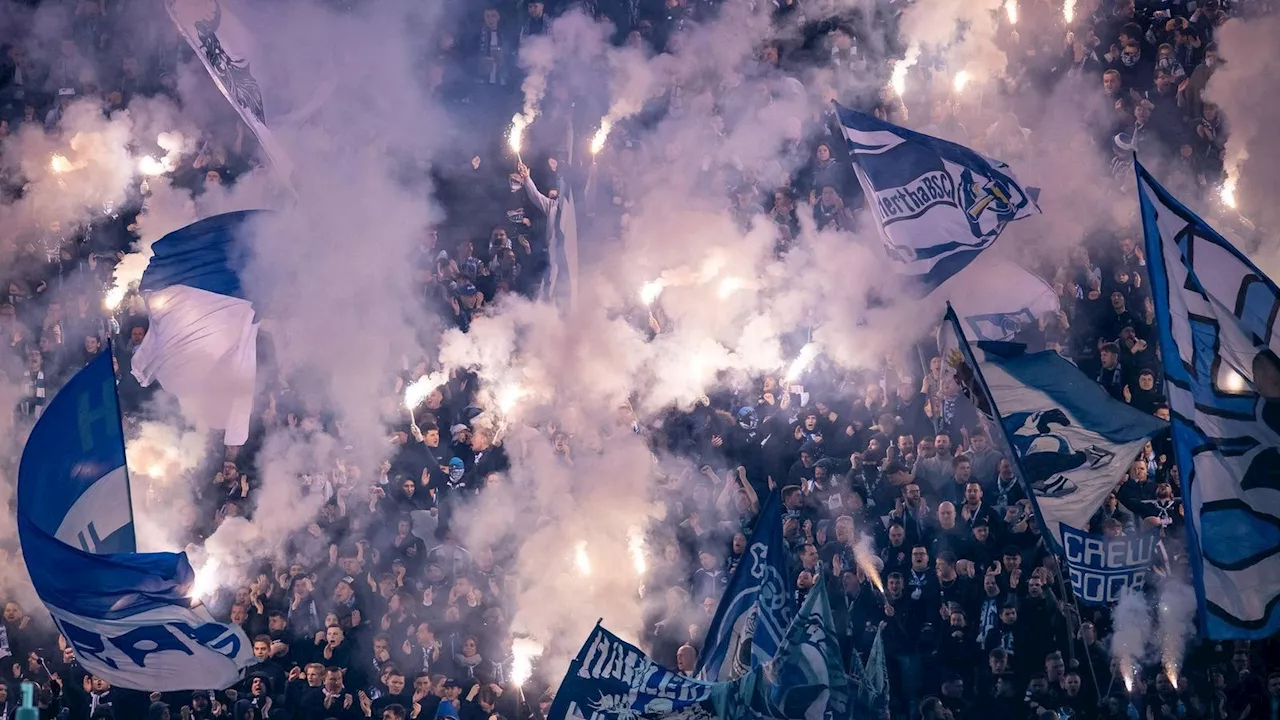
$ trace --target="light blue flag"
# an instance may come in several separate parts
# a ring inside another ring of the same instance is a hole
[[[23,556],[34,588],[85,669],[117,686],[152,691],[223,689],[239,680],[242,669],[255,662],[248,639],[237,625],[216,622],[200,602],[190,597],[194,574],[184,553],[138,553],[111,352],[104,352],[74,376],[54,398],[32,430],[20,461],[17,494],[17,520]]]
[[[1182,484],[1188,547],[1198,598],[1201,629],[1211,639],[1262,639],[1280,632],[1280,363],[1274,325],[1280,310],[1280,289],[1240,251],[1161,187],[1140,163],[1135,164],[1147,259],[1171,418],[1175,460]]]
[[[865,664],[856,651],[852,653],[850,675],[852,684],[851,715],[856,718],[881,718],[889,710],[889,689],[887,664],[884,651],[883,630],[878,630]]]
[[[776,493],[771,493],[766,500],[741,561],[733,572],[707,632],[698,670],[699,677],[709,680],[730,680],[764,664],[776,654],[793,615],[782,529],[781,504]]]
[[[956,311],[949,304],[946,319],[956,341],[941,337],[945,357],[957,380],[989,423],[1008,449],[1035,514],[1055,550],[1062,554],[1062,527],[1083,528],[1121,480],[1146,442],[1168,426],[1162,421],[1110,397],[1105,390],[1066,359],[1051,351],[1026,353],[1021,345],[994,342],[970,344]],[[1001,419],[998,425],[993,422],[997,411]]]
[[[993,243],[1009,222],[1039,213],[1032,188],[1024,191],[1006,164],[985,157],[964,146],[912,131],[836,104],[836,108],[856,173],[881,232],[886,252],[901,273],[912,277],[911,291],[921,297],[930,293],[948,278],[956,274]]]
[[[930,300],[935,297],[952,303],[963,322],[967,334],[979,341],[1026,342],[1035,335],[1040,319],[1061,309],[1059,299],[1053,288],[1038,276],[1013,262],[987,253],[938,288]],[[1000,278],[998,283],[991,282],[991,278]]]
[[[839,645],[832,618],[824,579],[818,580],[787,631],[776,657],[733,681],[709,682],[687,677],[656,664],[638,649],[597,625],[563,678],[547,716],[548,720],[638,717],[653,720],[761,720],[845,720],[850,710],[851,683],[841,664]]]
[[[154,255],[143,276],[139,288],[148,307],[150,329],[132,357],[131,372],[144,388],[156,381],[178,399],[185,416],[199,427],[225,430],[224,444],[238,447],[247,440],[255,390],[258,324],[254,307],[245,296],[239,274],[247,262],[246,236],[253,221],[263,215],[263,211],[240,211],[207,218],[170,233],[152,244]]]

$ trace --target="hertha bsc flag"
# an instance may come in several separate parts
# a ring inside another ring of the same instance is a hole
[[[984,157],[969,148],[893,125],[868,115],[837,105],[837,113],[847,141],[854,168],[879,226],[887,254],[901,272],[918,280],[910,290],[922,298],[958,272],[996,240],[1007,224],[1040,211],[1033,198],[1034,189],[1024,191],[1006,164]]]

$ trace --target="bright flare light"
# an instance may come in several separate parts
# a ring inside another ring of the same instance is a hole
[[[55,153],[50,157],[50,170],[55,174],[63,174],[69,172],[74,169],[72,163],[63,155]]]
[[[645,555],[644,540],[643,534],[638,528],[633,526],[628,530],[628,547],[636,575],[643,578],[647,571],[647,560]]]
[[[1133,674],[1133,668],[1126,664],[1122,666],[1121,670],[1125,687],[1127,692],[1132,692],[1134,683]]]
[[[598,154],[604,147],[612,127],[612,121],[608,118],[602,119],[600,127],[595,134],[591,142],[590,150],[593,155]]]
[[[1075,6],[1075,0],[1064,0],[1063,5],[1063,16],[1065,23],[1070,24],[1074,22]]]
[[[969,82],[971,77],[968,71],[962,70],[954,75],[953,88],[957,94],[963,92],[963,91]]]
[[[1005,0],[1004,8],[1010,23],[1015,24],[1017,23],[1018,15],[1018,5],[1017,0]]]
[[[1223,204],[1232,209],[1237,208],[1236,193],[1236,183],[1234,178],[1228,177],[1223,183],[1219,191],[1219,197]]]
[[[862,540],[855,544],[853,551],[855,562],[866,577],[880,594],[884,595],[884,587],[880,572],[876,565],[877,558],[874,553],[872,539],[868,536],[863,536]]]
[[[113,312],[119,307],[127,293],[127,286],[120,284],[112,287],[107,291],[104,297],[104,305],[106,309]]]
[[[661,294],[666,284],[660,279],[651,281],[647,282],[641,287],[639,294],[642,301],[647,306],[652,304]]]
[[[515,637],[512,643],[513,660],[512,665],[512,680],[518,686],[523,686],[529,679],[532,673],[533,665],[533,660],[542,654],[544,647],[539,643],[529,638]]]
[[[791,363],[783,379],[783,384],[789,384],[795,381],[812,363],[818,353],[817,345],[813,343],[809,343],[802,348],[798,356]]]
[[[406,407],[412,410],[434,391],[444,385],[447,381],[447,376],[442,372],[435,372],[424,376],[410,383],[405,389],[404,400]]]
[[[719,284],[718,294],[721,299],[725,299],[741,288],[745,285],[743,279],[735,276],[729,276],[722,279]]]
[[[920,51],[918,46],[913,45],[909,47],[905,57],[895,63],[892,71],[891,80],[891,84],[893,89],[897,95],[901,96],[905,93],[907,74],[908,70],[918,62]]]
[[[575,566],[580,575],[585,576],[590,576],[592,571],[590,558],[587,552],[587,545],[586,541],[578,541],[575,547]]]
[[[508,415],[522,397],[523,398],[528,393],[522,386],[513,383],[503,387],[496,393],[496,401],[499,411],[504,415]]]
[[[164,174],[167,170],[164,163],[158,160],[153,156],[148,155],[140,158],[138,162],[138,169],[141,174],[145,176],[158,176]]]
[[[1166,676],[1176,691],[1178,688],[1178,675],[1179,671],[1176,663],[1172,661],[1167,661],[1164,665]]]
[[[190,597],[203,600],[217,589],[217,573],[220,567],[220,562],[210,556],[201,567],[195,570],[195,578],[190,590]]]
[[[512,124],[508,136],[508,144],[513,153],[519,155],[523,142],[523,136],[525,129],[529,124],[529,120],[524,116],[520,114],[513,115]]]

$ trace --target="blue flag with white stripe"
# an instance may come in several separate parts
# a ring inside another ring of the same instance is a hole
[[[184,415],[199,427],[224,430],[225,445],[240,446],[247,440],[256,379],[256,349],[258,329],[255,308],[245,296],[240,274],[247,261],[247,241],[252,222],[263,215],[264,211],[241,211],[209,217],[168,234],[152,245],[152,258],[138,286],[147,305],[150,322],[148,333],[132,357],[131,372],[143,387],[156,381],[177,397]]]
[[[1062,553],[1064,528],[1083,528],[1122,479],[1145,444],[1166,427],[1164,422],[1110,397],[1106,391],[1065,358],[1052,351],[1029,353],[1019,344],[990,342],[970,343],[961,329],[958,313],[949,306],[946,318],[957,341],[944,340],[942,348],[958,382],[990,422],[998,412],[1000,421],[995,430],[1004,438],[1033,509],[1054,549]]]
[[[1023,189],[1005,163],[985,157],[964,146],[912,131],[836,104],[837,114],[844,132],[855,171],[880,230],[886,252],[898,271],[917,280],[910,289],[919,296],[927,295],[948,278],[960,271],[996,240],[1008,223],[1040,212],[1034,198],[1034,189]]]
[[[1274,328],[1280,309],[1280,289],[1239,250],[1159,185],[1140,163],[1135,163],[1149,274],[1170,409],[1175,461],[1182,483],[1188,546],[1198,599],[1201,630],[1211,639],[1262,639],[1280,632],[1280,347]]]
[[[771,493],[758,518],[743,557],[731,577],[707,632],[698,670],[699,677],[712,681],[735,679],[768,662],[778,650],[792,617],[791,591],[788,576],[782,529],[781,503],[776,493]]]
[[[111,352],[104,352],[78,373],[56,395],[34,427],[22,454],[17,489],[17,517],[21,549],[33,586],[85,669],[119,687],[158,691],[224,688],[238,681],[242,669],[255,662],[248,639],[237,625],[216,622],[199,600],[190,597],[194,574],[185,554],[138,553]]]

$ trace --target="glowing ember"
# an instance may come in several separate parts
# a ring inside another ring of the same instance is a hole
[[[1064,0],[1063,5],[1063,15],[1065,23],[1070,24],[1074,22],[1075,4],[1075,0]]]

